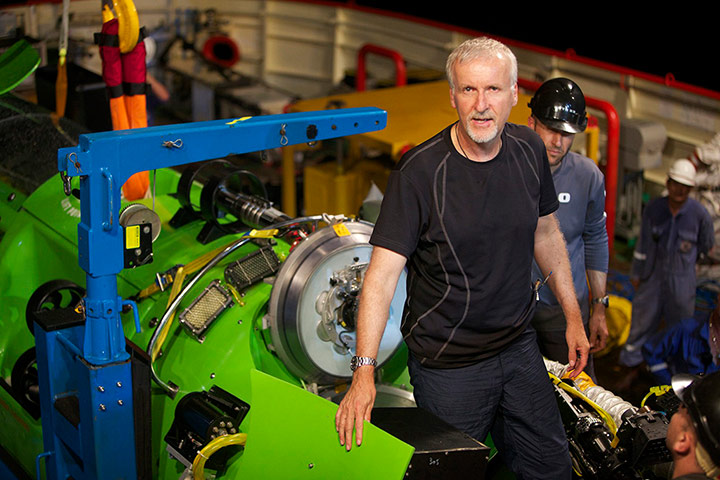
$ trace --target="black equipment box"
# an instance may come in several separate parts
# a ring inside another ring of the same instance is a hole
[[[439,479],[484,479],[490,448],[450,425],[429,412],[417,407],[377,407],[372,410],[372,423],[387,432],[416,448],[405,475],[406,479],[420,480]]]

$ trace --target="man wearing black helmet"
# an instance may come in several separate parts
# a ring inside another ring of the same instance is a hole
[[[587,123],[585,98],[577,84],[566,78],[553,78],[542,84],[529,103],[532,113],[527,123],[541,138],[545,145],[560,206],[555,214],[566,241],[575,289],[582,312],[583,322],[588,333],[592,352],[603,349],[608,335],[605,318],[605,309],[609,303],[606,294],[606,280],[608,265],[608,239],[606,227],[604,177],[593,161],[577,153],[570,151],[575,135],[585,130]],[[547,358],[564,363],[568,362],[568,351],[565,336],[565,319],[558,301],[549,289],[544,288],[539,291],[539,301],[532,323],[537,332],[541,351]],[[593,360],[589,357],[585,371],[594,378]],[[541,278],[540,269],[534,263],[532,279]]]
[[[696,377],[684,374],[673,377],[672,382],[673,389],[683,404],[671,418],[666,439],[666,444],[673,458],[674,466],[672,478],[676,480],[703,480],[720,478],[720,371],[704,377]]]

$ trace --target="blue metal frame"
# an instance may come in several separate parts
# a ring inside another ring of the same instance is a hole
[[[78,226],[79,263],[86,273],[85,325],[48,332],[35,325],[44,440],[49,478],[136,478],[132,395],[130,365],[120,315],[123,300],[117,294],[117,275],[123,268],[123,231],[118,222],[122,185],[134,173],[244,153],[380,130],[386,126],[387,114],[383,110],[370,107],[222,120],[82,135],[78,146],[58,150],[58,166],[63,178],[80,177],[81,220]],[[80,418],[77,428],[55,409],[55,401],[69,395],[78,397]]]

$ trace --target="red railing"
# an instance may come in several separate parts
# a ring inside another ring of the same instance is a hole
[[[369,53],[372,53],[390,58],[394,62],[396,77],[396,86],[403,86],[407,84],[407,77],[406,66],[403,57],[397,52],[387,48],[372,44],[365,44],[360,49],[358,53],[356,79],[356,91],[364,91],[366,88],[366,58]]]

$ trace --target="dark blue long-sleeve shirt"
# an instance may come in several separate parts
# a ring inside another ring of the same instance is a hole
[[[598,167],[588,158],[570,151],[564,158],[559,166],[553,173],[553,180],[560,205],[555,214],[566,242],[575,289],[579,301],[587,303],[589,292],[586,277],[586,270],[607,272],[609,255],[606,225],[604,177]],[[542,288],[539,293],[540,308],[544,305],[558,306],[558,302],[549,288]],[[537,264],[533,264],[533,280],[542,277]]]

